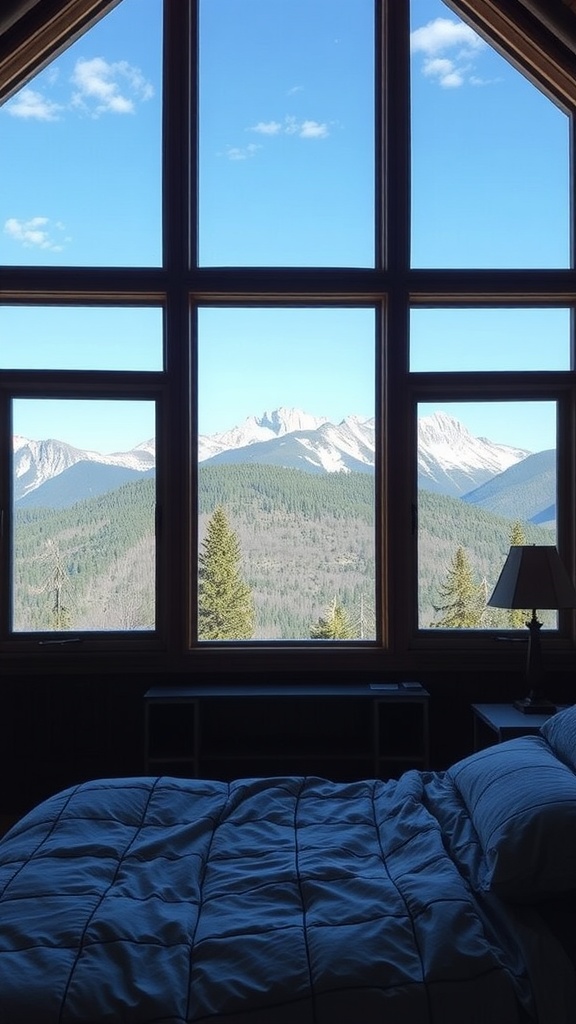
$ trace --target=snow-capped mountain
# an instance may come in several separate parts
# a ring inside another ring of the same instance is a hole
[[[249,462],[305,469],[310,472],[330,472],[373,471],[375,457],[375,426],[373,417],[365,420],[351,415],[338,424],[310,416],[294,409],[279,409],[260,418],[250,417],[241,426],[223,434],[200,437],[199,458],[201,462],[217,464]],[[529,455],[528,451],[500,444],[472,435],[462,423],[445,413],[439,412],[418,421],[418,470],[419,486],[444,494],[459,496],[477,487]]]
[[[127,452],[106,454],[79,449],[67,443],[52,439],[42,440],[32,440],[16,435],[13,446],[15,494],[16,502],[31,504],[26,497],[34,492],[42,491],[57,478],[61,481],[67,480],[73,469],[78,485],[71,490],[67,482],[66,486],[67,492],[77,494],[76,500],[96,494],[104,493],[111,488],[109,481],[115,480],[118,487],[132,477],[152,471],[155,466],[155,439],[144,442]],[[79,470],[80,466],[89,468],[83,475]],[[80,485],[82,474],[87,481]]]
[[[200,463],[225,451],[244,448],[250,445],[268,441],[298,431],[315,431],[327,421],[327,417],[316,417],[296,409],[282,407],[272,412],[265,412],[262,417],[250,416],[239,425],[225,432],[211,435],[200,435],[198,445]]]
[[[375,437],[374,418],[364,419],[354,416],[347,417],[339,424],[333,424],[325,418],[314,417],[295,409],[282,408],[259,418],[249,417],[241,426],[223,434],[199,437],[199,461],[207,464],[255,463],[302,469],[311,472],[346,472],[357,471],[372,472],[374,465]]]
[[[249,462],[304,470],[311,473],[373,472],[375,459],[375,419],[350,415],[338,423],[294,409],[280,408],[260,416],[251,416],[232,430],[199,438],[199,461],[205,465]],[[42,505],[61,507],[82,499],[104,493],[130,480],[155,472],[155,441],[149,440],[127,452],[107,454],[83,450],[53,439],[37,441],[16,436],[14,440],[15,500],[23,506]],[[530,452],[474,436],[458,421],[445,413],[439,412],[420,420],[418,428],[418,486],[443,494],[458,496],[469,493],[528,457]]]
[[[444,412],[438,412],[420,419],[418,425],[418,486],[434,492],[458,497],[480,486],[488,480],[529,456],[530,451],[492,442],[486,438],[473,436],[462,423]]]

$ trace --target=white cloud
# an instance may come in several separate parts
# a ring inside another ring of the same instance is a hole
[[[452,60],[445,58],[435,58],[425,61],[423,67],[423,74],[427,77],[437,79],[443,88],[452,88],[461,86],[464,82],[464,75],[462,69],[458,69]]]
[[[282,122],[274,120],[258,122],[245,130],[270,138],[282,135],[296,136],[302,139],[313,139],[326,138],[329,134],[329,128],[328,124],[309,119],[300,121],[292,115],[286,115]],[[244,147],[228,146],[224,153],[227,159],[233,161],[241,161],[253,157],[262,146],[254,143]]]
[[[70,238],[62,235],[65,229],[61,222],[52,222],[46,217],[37,216],[25,221],[14,218],[7,219],[4,225],[4,232],[13,240],[19,243],[25,248],[35,248],[59,252],[63,250],[65,242],[69,242]]]
[[[63,108],[60,105],[49,100],[40,92],[26,87],[13,98],[6,106],[6,112],[11,116],[24,119],[33,119],[43,121],[57,121]]]
[[[327,124],[308,119],[300,121],[292,115],[286,115],[283,122],[274,121],[264,122],[259,122],[248,130],[262,134],[272,136],[281,134],[292,135],[296,135],[302,138],[326,138],[329,134],[329,129]]]
[[[225,154],[228,160],[233,161],[240,161],[249,159],[255,155],[255,154],[261,147],[255,144],[250,144],[245,147],[233,147],[231,146],[227,147]]]
[[[282,130],[282,125],[280,122],[272,121],[267,122],[259,122],[249,130],[266,135],[278,135]]]
[[[411,32],[411,52],[423,54],[422,73],[427,77],[437,82],[444,88],[457,88],[466,83],[478,84],[478,76],[473,73],[474,64],[479,54],[487,44],[470,27],[461,22],[445,18],[438,18]]]
[[[307,120],[301,123],[299,134],[301,138],[323,138],[329,135],[328,127],[325,123],[321,123],[311,120]]]
[[[58,103],[51,100],[41,91],[26,87],[5,105],[5,111],[11,116],[29,120],[52,121],[60,120],[66,110],[74,109],[97,117],[105,113],[126,114],[134,113],[137,103],[149,100],[154,94],[153,86],[147,81],[139,70],[125,61],[111,63],[97,57],[89,60],[81,59],[76,62],[71,79],[74,89],[71,97],[66,97],[65,103]],[[47,87],[55,87],[59,82],[59,72],[56,67],[45,73],[43,81]]]
[[[426,25],[413,31],[411,35],[411,51],[416,52],[423,52],[430,56],[435,54],[442,53],[456,46],[474,50],[481,49],[485,44],[473,29],[461,22],[439,17]]]
[[[138,101],[145,101],[151,98],[154,92],[152,85],[146,80],[140,71],[124,61],[110,63],[100,57],[89,59],[81,59],[76,62],[72,77],[72,83],[76,87],[72,99],[73,106],[89,111],[96,117],[104,113],[129,114],[134,112]]]

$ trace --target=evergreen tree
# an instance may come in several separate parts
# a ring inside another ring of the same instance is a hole
[[[510,629],[521,629],[525,627],[527,621],[531,615],[530,611],[519,609],[509,609],[507,612],[507,624]],[[524,529],[520,521],[516,520],[513,524],[510,535],[510,546],[522,546],[526,544],[526,539]]]
[[[71,618],[68,610],[63,604],[63,592],[66,580],[66,574],[64,569],[60,563],[55,566],[53,580],[53,584],[54,602],[52,610],[52,628],[56,630],[66,630],[71,628]]]
[[[354,636],[354,631],[347,614],[344,608],[339,604],[335,598],[332,604],[329,612],[326,618],[320,617],[316,625],[311,627],[310,636],[313,639],[352,639]]]
[[[440,588],[440,598],[442,602],[439,606],[434,606],[435,611],[442,614],[442,619],[432,624],[438,628],[476,628],[480,626],[484,606],[481,589],[474,580],[473,572],[464,548],[459,546],[448,570],[445,581]]]
[[[49,612],[47,608],[43,609],[43,618],[47,617],[46,623],[42,622],[40,627],[55,630],[67,630],[71,628],[71,616],[68,608],[64,603],[64,594],[69,588],[69,574],[65,568],[59,546],[51,541],[47,542],[46,549],[41,556],[40,563],[47,568],[47,576],[42,586],[36,592],[49,594],[53,602]]]
[[[218,506],[207,524],[206,534],[199,557],[199,637],[203,640],[235,640],[250,639],[254,632],[254,610],[252,592],[242,578],[240,571],[240,549],[238,540],[231,528],[223,508]]]

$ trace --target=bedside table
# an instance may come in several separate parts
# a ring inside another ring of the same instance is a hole
[[[480,750],[488,746],[521,736],[532,735],[537,735],[542,724],[549,720],[550,715],[528,715],[516,709],[512,704],[500,703],[496,704],[472,704],[472,710],[474,718],[474,751]]]

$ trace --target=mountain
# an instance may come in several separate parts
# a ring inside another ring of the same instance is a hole
[[[436,493],[457,497],[461,497],[530,455],[529,451],[497,443],[472,435],[462,423],[445,413],[439,412],[420,419],[418,425],[418,486]]]
[[[302,469],[311,472],[373,472],[375,457],[375,420],[349,416],[338,424],[306,415],[298,410],[282,408],[259,418],[250,417],[240,426],[226,433],[200,437],[199,442],[199,460],[204,463],[225,464],[248,462]],[[440,412],[420,419],[418,426],[418,485],[435,492],[458,497],[474,489],[529,455],[529,451],[474,437],[457,419]]]
[[[139,445],[127,452],[107,454],[83,450],[55,439],[31,440],[15,435],[13,448],[15,500],[19,505],[60,507],[106,491],[140,475],[155,470],[155,443],[153,439]]]
[[[336,426],[327,420],[311,417],[297,410],[281,409],[272,414],[265,413],[261,419],[248,418],[241,427],[224,434],[199,438],[199,461],[205,464],[224,464],[255,463],[290,468],[298,468],[312,473],[337,472],[374,472],[375,420],[349,416]]]
[[[556,451],[546,450],[529,456],[493,478],[486,483],[463,496],[462,500],[498,515],[511,519],[516,518],[539,525],[554,525],[556,516],[556,508],[555,501],[550,505],[551,496],[555,497],[556,489]]]
[[[243,464],[247,463],[301,470],[313,474],[362,472],[372,474],[375,462],[375,420],[351,415],[336,424],[296,409],[281,407],[259,417],[253,416],[228,432],[199,437],[199,460],[202,465]],[[107,454],[83,450],[53,439],[35,441],[17,436],[14,440],[15,501],[22,506],[64,507],[79,500],[102,493],[155,470],[155,441],[150,440],[126,452]],[[418,426],[418,483],[420,488],[455,497],[466,495],[471,503],[486,501],[487,508],[498,490],[500,503],[508,485],[506,478],[498,488],[498,477],[532,457],[530,452],[474,436],[458,420],[440,412],[420,419]],[[548,478],[543,483],[543,494],[547,486],[547,506],[554,504],[554,489]],[[493,492],[474,493],[489,481],[494,483]],[[545,515],[545,505],[541,502],[533,514]]]
[[[130,482],[144,478],[154,473],[154,469],[142,472],[125,466],[102,464],[95,461],[81,460],[68,468],[60,474],[46,481],[41,485],[25,494],[18,502],[18,507],[26,509],[44,507],[53,509],[66,508],[81,500],[107,494]]]
[[[203,462],[210,458],[223,452],[246,447],[255,443],[264,442],[298,431],[314,431],[327,422],[327,417],[316,417],[296,409],[282,407],[271,412],[265,412],[262,417],[250,416],[240,425],[228,431],[211,435],[200,435],[198,440],[199,462]]]

